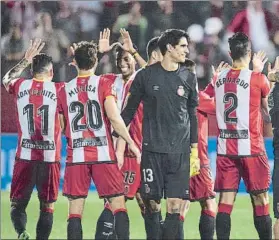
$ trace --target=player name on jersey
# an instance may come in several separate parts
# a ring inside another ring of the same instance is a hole
[[[91,85],[86,85],[84,86],[80,86],[73,88],[75,89],[70,89],[68,92],[69,96],[72,97],[74,95],[79,93],[80,92],[93,92],[93,94],[96,90],[96,87],[95,87]]]
[[[52,92],[47,90],[31,89],[26,89],[22,91],[20,91],[17,95],[17,99],[19,99],[26,96],[30,95],[37,96],[44,96],[49,98],[53,100],[54,101],[58,100],[57,99],[57,98],[56,94]]]
[[[222,85],[226,83],[234,83],[244,88],[245,89],[247,89],[249,85],[250,84],[244,81],[246,80],[242,80],[239,78],[221,78],[217,80],[216,83],[216,87],[218,88]]]

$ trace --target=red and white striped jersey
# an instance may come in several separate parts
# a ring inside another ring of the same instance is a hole
[[[142,139],[143,139],[142,135],[142,131],[143,111],[143,106],[142,102],[141,102],[132,121],[131,120],[129,131],[131,137],[134,141],[136,145],[139,149],[141,152],[142,148]],[[133,75],[131,79],[128,81],[124,87],[123,94],[122,109],[124,109],[127,103],[129,96],[129,91],[135,75]],[[131,157],[135,155],[130,151],[128,147],[126,147],[125,154],[126,157]]]
[[[16,107],[16,115],[18,131],[18,142],[16,154],[16,158],[20,159],[50,162],[60,161],[61,157],[61,130],[57,105],[57,96],[59,91],[63,84],[59,83],[47,82],[39,81],[35,79],[19,79],[13,81],[8,87],[9,93],[13,94]]]
[[[265,75],[253,72],[248,69],[239,70],[233,69],[228,69],[223,71],[214,78],[212,85],[205,90],[208,94],[212,94],[212,89],[215,93],[216,111],[216,115],[219,132],[217,152],[219,155],[236,156],[251,156],[263,154],[265,151],[263,135],[261,108],[261,100],[269,95],[270,88],[269,83]]]
[[[208,115],[215,115],[215,102],[214,98],[206,94],[202,91],[200,91],[199,94],[199,104],[197,108],[198,131],[198,154],[200,161],[201,166],[208,166],[209,164],[208,149],[208,132],[209,126]]]
[[[110,123],[105,113],[104,104],[106,98],[111,96],[115,97],[114,77],[109,78],[107,77],[92,75],[94,76],[80,76],[65,84],[65,86],[59,94],[59,111],[64,115],[66,122],[65,134],[67,138],[67,163],[102,163],[115,161],[115,155],[113,147],[110,129]]]

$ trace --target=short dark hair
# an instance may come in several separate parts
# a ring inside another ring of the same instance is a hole
[[[146,51],[148,59],[150,59],[153,51],[155,51],[159,50],[158,42],[159,38],[160,37],[155,37],[151,39],[147,44]]]
[[[186,31],[179,29],[169,29],[162,33],[158,40],[158,45],[160,50],[163,56],[167,51],[167,45],[169,44],[173,46],[176,46],[179,42],[182,37],[185,37],[187,40],[188,42],[190,39],[188,34]]]
[[[49,71],[49,66],[52,65],[52,58],[44,53],[41,53],[33,57],[32,62],[31,69],[33,74],[40,74],[45,73]]]
[[[234,60],[237,60],[243,57],[245,57],[250,49],[249,44],[250,46],[250,41],[247,35],[241,32],[238,32],[228,39],[231,54],[231,58]]]
[[[98,59],[97,60],[97,55],[98,49],[97,44],[92,41],[90,42],[86,41],[82,41],[78,43],[77,42],[77,46],[75,50],[74,57],[76,62],[79,69],[86,70],[93,68]]]
[[[115,50],[115,54],[117,65],[119,61],[122,57],[125,51],[124,49],[119,46],[116,46]],[[134,44],[133,43],[133,47],[137,52],[138,50],[138,49],[136,45]]]
[[[184,63],[184,66],[192,72],[193,70],[194,67],[195,69],[196,63],[195,62],[189,59],[186,59]]]

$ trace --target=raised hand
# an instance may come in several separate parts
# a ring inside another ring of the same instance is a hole
[[[216,70],[213,65],[212,67],[211,65],[212,71],[213,77],[214,75],[219,73],[225,69],[231,68],[231,67],[227,62],[226,64],[223,60],[218,66]]]
[[[271,66],[271,63],[268,64],[268,77],[269,81],[274,82],[279,82],[279,56],[277,56],[275,62],[273,69]]]
[[[252,62],[253,64],[253,71],[256,72],[262,72],[264,68],[264,66],[268,59],[266,56],[266,53],[264,51],[260,51],[256,53],[254,53]]]
[[[120,31],[121,36],[123,41],[123,45],[121,45],[121,46],[124,51],[129,51],[127,52],[133,53],[137,51],[134,49],[132,41],[128,31],[123,28],[121,28]]]
[[[31,63],[34,56],[38,55],[45,45],[45,42],[42,42],[41,39],[36,39],[33,41],[34,40],[30,40],[30,44],[29,47],[26,52],[24,58],[27,60],[29,64]]]
[[[109,41],[110,43],[110,29],[106,28],[104,30],[100,32],[99,39],[99,52],[101,53],[105,53],[109,51],[114,47],[117,45],[122,45],[118,42],[116,42],[111,45],[110,45]]]

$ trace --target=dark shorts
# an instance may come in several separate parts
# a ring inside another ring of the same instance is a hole
[[[159,200],[163,198],[172,198],[189,199],[189,191],[190,157],[190,153],[160,153],[145,151],[144,150],[142,154],[141,171],[141,186],[140,191],[142,198],[154,200]]]
[[[24,200],[29,201],[34,188],[36,186],[38,193],[38,198],[42,201],[51,203],[56,201],[58,196],[60,175],[60,162],[51,163],[39,161],[16,160],[14,165],[10,196],[11,201]]]
[[[217,156],[216,178],[215,183],[215,191],[219,192],[226,191],[230,191],[237,192],[239,187],[239,183],[242,176],[246,187],[247,192],[253,194],[257,194],[262,193],[268,191],[270,183],[270,169],[267,157],[266,155],[259,155],[261,156],[249,157],[235,158],[231,158],[224,156]]]
[[[216,193],[214,191],[214,182],[212,179],[211,171],[209,167],[201,167],[199,175],[194,176],[190,178],[190,201],[198,201],[205,200],[213,198],[215,198]]]
[[[125,157],[124,164],[121,170],[124,175],[124,189],[125,197],[128,199],[133,199],[140,186],[141,179],[140,172],[140,165],[137,163],[136,158]]]
[[[91,182],[91,178],[92,179],[96,187],[98,194],[100,198],[106,198],[118,196],[123,195],[124,191],[123,176],[121,172],[118,168],[117,164],[102,163],[100,164],[72,164],[66,165],[65,172],[63,188],[63,195],[74,199],[79,198],[85,198],[87,197]]]

